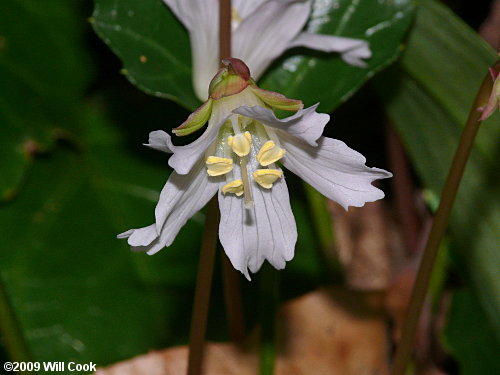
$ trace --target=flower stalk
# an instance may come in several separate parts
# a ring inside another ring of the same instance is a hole
[[[233,342],[239,344],[244,340],[245,326],[241,295],[241,291],[239,281],[239,274],[232,266],[227,256],[222,253],[222,263],[225,302],[230,336]],[[231,57],[232,29],[232,0],[220,0],[219,37],[219,49],[220,61],[227,58]],[[215,203],[217,200],[217,196],[212,199]]]
[[[463,131],[446,181],[442,192],[439,206],[436,212],[429,237],[424,251],[409,304],[407,316],[403,328],[401,340],[396,352],[391,375],[404,375],[413,351],[417,327],[430,282],[435,261],[437,257],[440,244],[446,230],[453,205],[464,170],[481,123],[481,113],[477,109],[484,106],[493,88],[493,82],[487,73],[479,90],[469,114],[467,122]],[[495,64],[496,69],[500,66],[500,61]]]
[[[218,224],[220,217],[218,206],[217,197],[213,197],[208,205],[205,222],[199,265],[191,325],[188,362],[187,375],[199,375],[203,373],[203,365],[206,329],[208,317],[210,298],[212,283],[215,254],[217,244],[217,238]],[[231,0],[220,0],[219,13],[220,11],[219,26],[219,48],[220,60],[231,56]],[[233,289],[229,291],[226,287],[226,300],[237,294]],[[238,309],[228,307],[228,311],[234,312],[229,314],[230,320],[235,314]],[[229,282],[231,277],[227,276],[229,271],[225,270],[224,283]],[[232,326],[238,325],[234,322]]]
[[[202,245],[199,262],[199,268],[197,277],[194,303],[191,324],[189,347],[188,367],[187,372],[188,375],[198,375],[202,374],[206,330],[211,290],[214,264],[215,254],[217,243],[217,230],[219,218],[219,213],[216,200],[212,199],[208,205],[202,241]]]
[[[223,276],[224,292],[226,307],[226,312],[228,323],[230,337],[233,342],[238,345],[242,344],[245,336],[245,322],[243,312],[239,275],[232,265],[228,257],[222,252],[222,266]]]
[[[259,303],[260,309],[261,340],[260,345],[260,375],[274,375],[276,355],[276,316],[279,303],[280,273],[267,264],[262,268],[260,283],[260,299]]]

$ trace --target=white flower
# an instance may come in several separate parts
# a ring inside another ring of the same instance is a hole
[[[249,270],[256,273],[266,259],[277,269],[285,268],[285,262],[293,258],[297,232],[284,176],[278,162],[299,176],[327,197],[337,202],[346,209],[350,206],[358,207],[384,197],[384,193],[371,184],[373,180],[391,177],[391,173],[381,169],[366,167],[364,156],[348,147],[341,141],[320,136],[329,120],[329,115],[315,112],[317,105],[302,110],[302,101],[289,99],[279,94],[257,88],[245,64],[238,59],[228,59],[223,62],[227,67],[220,70],[210,85],[210,98],[179,127],[173,130],[179,135],[188,134],[198,129],[208,121],[208,127],[197,140],[186,146],[173,146],[170,135],[162,131],[151,132],[147,146],[173,154],[168,163],[174,169],[161,193],[155,212],[156,223],[144,228],[130,230],[117,236],[126,239],[133,249],[153,254],[172,243],[182,226],[218,192],[220,212],[219,238],[233,266],[249,278]],[[295,111],[295,115],[279,120],[270,108]]]
[[[254,79],[258,80],[270,64],[286,50],[295,47],[304,47],[327,52],[339,52],[344,61],[352,65],[363,67],[365,64],[362,59],[372,57],[368,42],[362,40],[324,35],[319,35],[302,31],[311,11],[312,0],[233,0],[232,57],[238,58],[246,62],[253,74]],[[218,40],[219,0],[163,0],[170,8],[187,29],[190,35],[193,66],[193,83],[196,94],[202,101],[207,99],[206,89],[211,79],[217,71],[219,66],[219,51]]]

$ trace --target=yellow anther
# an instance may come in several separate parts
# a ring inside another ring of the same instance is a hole
[[[249,154],[252,142],[252,135],[247,131],[244,133],[240,133],[233,136],[228,136],[228,144],[237,155],[241,157],[245,156]]]
[[[214,156],[209,156],[206,160],[207,172],[209,176],[217,176],[225,174],[229,172],[233,169],[233,160],[229,158],[226,158]]]
[[[274,169],[257,169],[253,174],[254,179],[258,184],[264,188],[268,189],[272,188],[273,183],[277,181],[278,179],[282,177],[282,171]]]
[[[244,192],[243,184],[242,180],[238,179],[224,185],[222,188],[222,192],[225,196],[226,193],[232,193],[238,196],[241,196]]]
[[[234,7],[232,7],[232,22],[235,22],[237,24],[241,23],[243,20],[240,16],[237,9]]]
[[[263,166],[267,166],[277,161],[283,157],[286,152],[287,151],[278,146],[271,140],[265,143],[261,148],[256,157],[258,162]]]

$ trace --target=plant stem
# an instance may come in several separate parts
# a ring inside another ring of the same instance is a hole
[[[4,286],[3,281],[0,275],[0,329],[2,340],[7,352],[9,359],[14,362],[28,362],[33,361],[31,354],[21,329],[17,320],[11,304]],[[28,372],[21,372],[21,374],[28,374]]]
[[[187,375],[201,375],[204,355],[205,337],[210,299],[215,253],[217,242],[217,231],[219,219],[219,211],[216,196],[209,202],[207,211],[204,230],[202,240],[202,245],[199,263],[199,268],[197,278],[194,304],[191,325]]]
[[[188,366],[187,375],[201,375],[202,373],[206,330],[212,282],[215,253],[217,242],[217,233],[220,216],[218,206],[217,195],[208,203],[207,213],[203,235],[203,239],[199,263],[191,326],[189,348]],[[219,7],[219,54],[220,60],[231,56],[231,0],[220,0]]]
[[[276,351],[276,315],[279,302],[279,298],[280,276],[279,271],[274,269],[268,264],[264,264],[261,271],[260,288],[260,312],[261,332],[260,355],[260,375],[274,375]]]
[[[493,86],[491,77],[487,74],[479,90],[471,110],[465,127],[463,131],[446,181],[442,192],[439,206],[436,212],[430,234],[422,258],[409,304],[407,316],[403,328],[401,341],[397,349],[392,369],[392,375],[404,375],[412,354],[418,322],[428,289],[433,268],[438,252],[440,243],[445,233],[456,194],[480,124],[479,118],[481,114],[477,109],[486,103]]]
[[[232,340],[237,343],[241,343],[243,339],[245,326],[241,298],[241,291],[239,281],[239,275],[230,263],[226,255],[224,253],[222,257],[223,267],[223,274],[225,297],[226,307],[229,324],[230,335]],[[219,49],[219,54],[220,60],[231,57],[231,31],[232,7],[231,0],[220,0]]]
[[[237,344],[241,344],[244,338],[245,332],[245,323],[243,311],[239,275],[230,262],[228,258],[225,254],[222,254],[222,264],[224,288],[224,293],[226,305],[226,311],[228,319],[229,331],[232,341]]]
[[[219,54],[220,60],[226,58],[231,57],[231,31],[232,8],[231,0],[220,0],[219,15]]]

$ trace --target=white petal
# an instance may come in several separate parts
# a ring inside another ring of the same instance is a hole
[[[205,101],[208,97],[208,89],[210,81],[218,70],[219,62],[218,30],[219,18],[219,0],[164,0],[164,1],[184,25],[188,29],[191,43],[193,74],[193,84],[196,94],[201,101]]]
[[[132,229],[118,235],[117,234],[117,238],[121,239],[128,238],[128,243],[133,247],[140,247],[149,245],[159,237],[157,233],[155,223],[146,227],[141,228],[137,229]]]
[[[156,225],[156,229],[160,236],[161,243],[166,243],[162,246],[169,246],[172,242],[180,229],[185,223],[190,218],[206,204],[212,196],[216,194],[221,178],[213,177],[208,176],[204,160],[195,165],[190,174],[186,175],[180,175],[174,172],[170,176],[160,195],[159,201],[155,209]]]
[[[147,144],[144,144],[145,146],[161,151],[169,153],[173,153],[176,147],[172,144],[170,135],[163,131],[159,130],[157,131],[150,132],[149,136],[149,140]]]
[[[237,11],[238,16],[243,19],[247,17],[252,13],[264,2],[269,1],[267,0],[233,0],[232,5]]]
[[[219,229],[219,238],[233,266],[240,271],[250,280],[248,269],[254,273],[259,270],[263,262],[267,259],[276,269],[283,269],[287,261],[293,258],[297,234],[296,226],[290,204],[288,190],[283,177],[275,183],[271,189],[264,189],[251,180],[253,202],[253,207],[248,209],[244,208],[243,197],[237,197],[233,194],[224,195],[219,191],[219,203],[221,214],[221,219]],[[250,177],[257,166],[256,162],[249,166],[248,173]],[[255,159],[254,149],[250,159]]]
[[[196,10],[197,6],[204,1],[202,0],[194,1],[178,0],[163,0],[165,4],[169,7],[178,19],[183,23],[186,28],[191,29],[194,23],[193,14]]]
[[[218,111],[214,111],[206,130],[202,135],[193,142],[184,146],[174,146],[170,144],[173,149],[173,154],[167,163],[179,174],[188,174],[196,162],[202,158],[207,148],[216,140],[220,128],[228,118],[229,114],[224,117],[219,116]]]
[[[282,130],[306,142],[312,146],[317,146],[317,140],[322,135],[325,125],[329,122],[330,116],[327,114],[318,113],[315,111],[318,105],[317,104],[308,108],[300,110],[292,116],[282,119],[278,119],[272,110],[260,106],[248,107],[239,107],[232,112],[252,118],[262,123],[267,126]]]
[[[132,246],[132,250],[139,251],[146,251],[150,256],[163,248],[171,245],[180,230],[190,218],[204,206],[216,194],[221,179],[207,176],[205,165],[201,160],[193,169],[191,173],[187,175],[180,175],[174,172],[170,176],[166,184],[161,193],[159,201],[155,210],[156,223],[144,228],[130,230],[119,235],[119,238],[128,238],[128,243]]]
[[[271,63],[275,59],[281,55],[289,46],[290,41],[299,33],[308,19],[311,7],[311,1],[295,0],[269,0],[261,5],[256,9],[245,19],[240,24],[233,34],[232,46],[233,48],[233,57],[242,59],[249,67],[253,78],[257,80]]]
[[[341,141],[329,138],[321,137],[316,148],[309,145],[284,133],[280,132],[280,139],[287,152],[282,160],[285,167],[300,177],[325,196],[337,202],[346,209],[350,206],[361,207],[367,202],[375,201],[384,197],[384,192],[370,184],[373,180],[392,177],[391,173],[382,169],[370,168],[365,165],[366,160],[363,155],[350,148]]]
[[[372,54],[367,41],[363,40],[325,35],[320,35],[311,33],[303,32],[290,42],[288,48],[297,47],[305,47],[326,52],[336,52],[340,53],[343,60],[349,64],[360,67],[365,67],[366,63],[362,59],[370,58]]]

